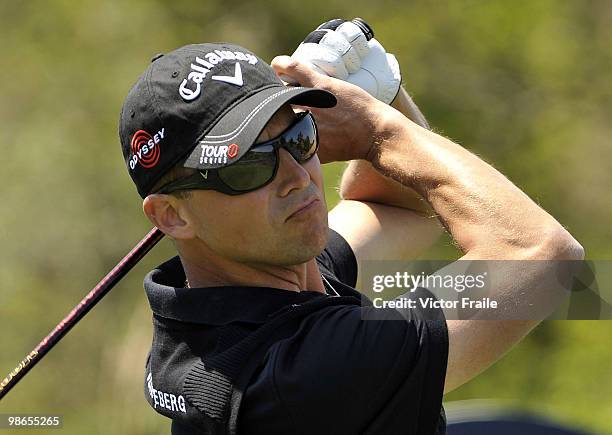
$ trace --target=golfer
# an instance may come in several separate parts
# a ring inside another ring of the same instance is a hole
[[[244,47],[221,43],[189,45],[155,58],[130,91],[121,113],[120,134],[126,166],[143,200],[145,216],[175,243],[178,255],[146,275],[145,290],[153,312],[154,338],[144,373],[145,397],[157,412],[172,419],[172,434],[444,434],[446,429],[441,397],[487,368],[531,330],[538,321],[446,320],[442,310],[376,308],[357,291],[366,260],[410,260],[435,241],[444,225],[463,252],[463,259],[582,259],[583,248],[555,219],[492,167],[457,144],[418,125],[402,113],[354,85],[316,72],[309,64],[286,56],[276,58],[270,66]],[[340,183],[341,201],[328,215],[320,163],[350,161]],[[536,267],[524,275],[507,277],[506,297],[520,299],[544,271]],[[425,121],[402,89],[393,103],[422,125]],[[278,77],[290,78],[302,86],[287,86]],[[430,207],[438,219],[427,216]]]

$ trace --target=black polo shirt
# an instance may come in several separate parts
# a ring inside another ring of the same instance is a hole
[[[341,295],[344,302],[316,310],[303,318],[292,333],[272,344],[263,356],[242,397],[237,425],[239,434],[444,434],[445,423],[441,404],[447,363],[448,343],[446,324],[440,310],[436,314],[439,320],[422,320],[433,315],[414,310],[376,309],[355,290],[357,264],[350,246],[337,232],[330,230],[329,244],[316,259],[322,274],[334,289],[326,288],[328,294],[310,291],[295,292],[267,287],[232,287],[184,288],[185,275],[178,256],[149,273],[145,279],[145,290],[153,312],[154,337],[145,372],[145,397],[156,411],[174,420],[173,433],[207,433],[196,429],[202,422],[202,411],[214,416],[219,411],[218,404],[206,398],[207,388],[221,395],[226,394],[202,368],[202,361],[211,355],[218,355],[286,310]]]

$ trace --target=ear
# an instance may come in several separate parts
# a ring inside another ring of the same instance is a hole
[[[184,205],[179,199],[171,195],[161,194],[151,194],[146,197],[143,202],[143,209],[144,213],[151,222],[165,234],[176,240],[181,239],[190,239],[195,237],[195,231],[189,220],[184,218],[187,214]]]

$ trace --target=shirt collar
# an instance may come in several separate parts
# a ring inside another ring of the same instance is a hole
[[[186,322],[219,326],[235,322],[264,323],[275,313],[288,306],[327,296],[319,292],[309,291],[296,292],[287,290],[267,287],[237,286],[228,286],[197,288],[184,288],[185,275],[180,258],[176,256],[149,273],[144,279],[144,288],[153,313],[165,318]]]

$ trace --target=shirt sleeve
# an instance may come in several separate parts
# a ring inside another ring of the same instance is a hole
[[[356,286],[357,276],[357,263],[356,258],[352,249],[346,240],[338,233],[330,228],[328,242],[325,248],[316,258],[317,263],[322,273],[332,276],[341,282],[351,287]]]
[[[328,308],[308,317],[294,336],[275,344],[267,355],[265,363],[246,392],[242,409],[241,426],[248,434],[278,434],[285,433],[308,434],[386,434],[393,433],[430,435],[436,432],[440,415],[448,352],[448,339],[445,321],[421,320],[417,310],[408,316],[392,309],[377,309],[373,307],[342,306]]]

